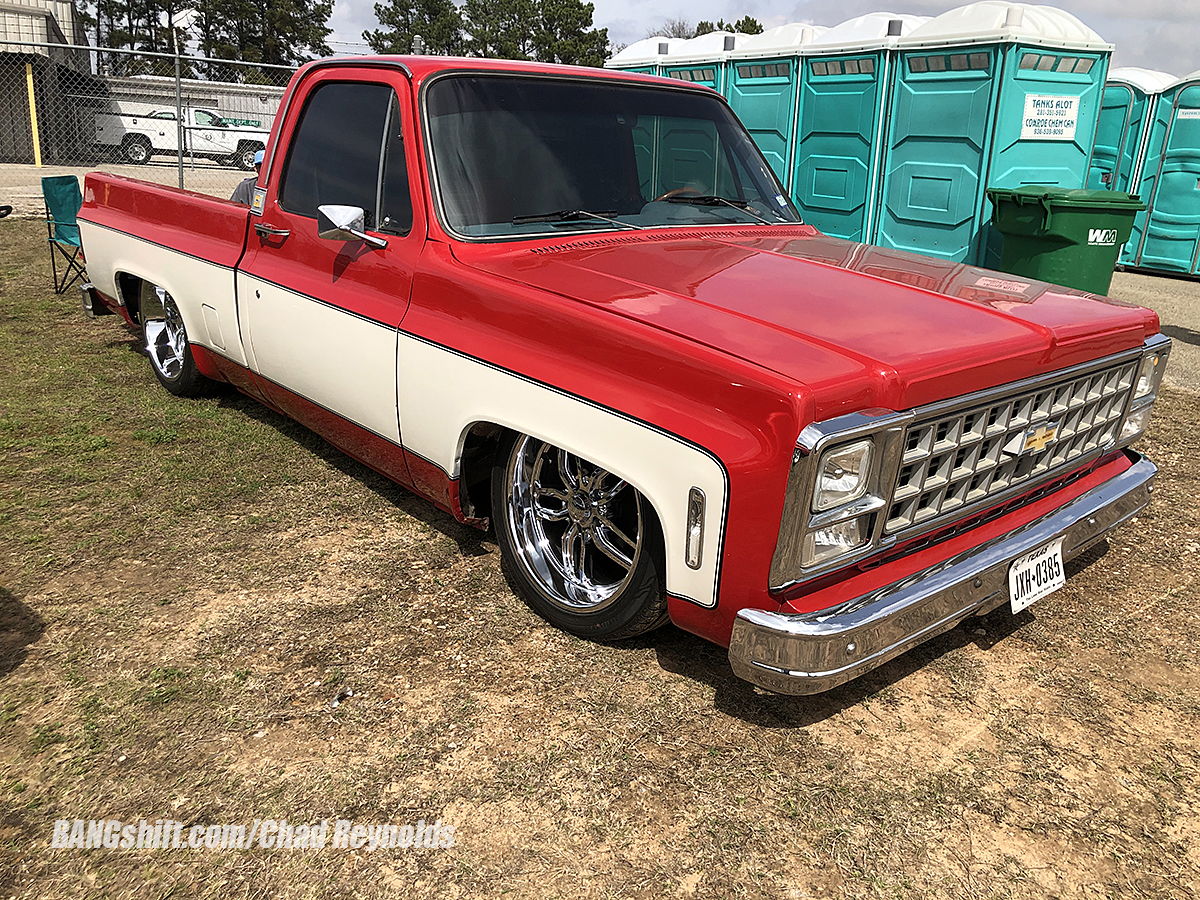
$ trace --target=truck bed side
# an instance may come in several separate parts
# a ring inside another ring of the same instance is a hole
[[[98,292],[120,304],[121,312],[132,325],[137,323],[138,282],[144,279],[167,290],[176,300],[192,342],[243,366],[247,364],[238,329],[234,271],[245,249],[250,209],[205,195],[128,178],[93,172],[86,176],[83,205],[78,217],[90,276]]]

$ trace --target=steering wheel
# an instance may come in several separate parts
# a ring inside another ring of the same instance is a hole
[[[667,200],[674,197],[681,196],[702,196],[701,191],[691,187],[680,187],[668,191],[655,198],[653,202],[657,202]]]

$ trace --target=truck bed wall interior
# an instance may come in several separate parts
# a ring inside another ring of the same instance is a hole
[[[929,20],[921,17],[874,13],[847,21],[821,34],[804,48],[791,186],[792,192],[806,220],[826,234],[855,241],[869,241],[873,232],[884,133],[897,40]]]
[[[1127,247],[1134,247],[1132,264],[1142,269],[1180,274],[1200,274],[1200,71],[1164,91],[1158,99],[1138,189],[1138,193],[1149,208],[1135,219],[1134,229]]]
[[[745,39],[729,57],[728,98],[732,107],[787,190],[792,193],[792,165],[795,146],[795,125],[800,98],[799,91],[800,50],[826,30],[818,26],[789,23]]]
[[[1086,179],[1111,46],[1069,14],[1047,7],[992,2],[977,3],[940,15],[899,40],[900,60],[895,75],[875,243],[993,268],[999,260],[1000,239],[989,226],[991,211],[985,189],[1039,183],[1079,189]],[[1066,127],[1039,135],[1028,121],[1032,103],[1066,103]]]

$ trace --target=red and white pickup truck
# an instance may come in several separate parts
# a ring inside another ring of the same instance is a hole
[[[322,60],[295,75],[276,119],[252,207],[106,174],[89,174],[79,220],[91,278],[84,303],[93,313],[113,311],[144,333],[152,368],[166,390],[187,397],[223,380],[320,433],[349,454],[480,528],[493,523],[504,562],[526,603],[550,621],[574,634],[612,640],[672,623],[727,647],[737,675],[778,692],[811,693],[837,686],[965,619],[1008,603],[1016,612],[1063,584],[1064,563],[1144,508],[1156,468],[1128,447],[1145,429],[1170,347],[1153,312],[1064,288],[824,237],[804,223],[724,100],[703,87],[623,73],[497,61],[388,57]]]

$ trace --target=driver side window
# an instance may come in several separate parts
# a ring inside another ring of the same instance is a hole
[[[289,212],[315,218],[319,206],[329,204],[352,206],[364,209],[366,229],[402,234],[410,230],[412,216],[398,102],[392,89],[386,85],[357,82],[331,82],[318,86],[309,96],[292,140],[279,191],[279,204]]]

